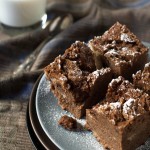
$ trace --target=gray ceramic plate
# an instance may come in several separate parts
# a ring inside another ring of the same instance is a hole
[[[68,131],[64,129],[58,125],[58,121],[62,115],[66,114],[70,116],[71,116],[71,114],[63,110],[58,106],[56,98],[54,96],[50,90],[49,83],[46,79],[44,74],[39,84],[36,95],[36,109],[38,118],[41,125],[46,134],[49,138],[59,149],[66,150],[103,150],[103,149],[102,145],[98,143],[94,137],[91,132],[83,130],[81,131]],[[138,148],[143,150],[146,149],[150,149],[150,138],[145,144],[145,145]],[[83,119],[76,120],[83,125],[85,124],[85,120]]]

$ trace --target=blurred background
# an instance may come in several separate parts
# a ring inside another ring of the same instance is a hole
[[[49,20],[58,15],[60,15],[68,13],[72,15],[75,22],[85,17],[89,14],[95,9],[95,5],[97,5],[97,11],[99,11],[99,14],[97,13],[99,16],[97,18],[101,26],[108,28],[117,21],[121,23],[126,24],[131,30],[132,31],[138,35],[141,40],[148,41],[149,39],[149,35],[150,31],[149,26],[150,14],[149,10],[150,6],[150,1],[148,0],[75,0],[68,0],[70,1],[64,0],[47,0],[46,9],[47,15],[48,13],[48,18]],[[24,31],[28,31],[28,30],[37,28],[37,26],[33,26],[29,28],[23,29],[15,30],[15,27],[12,31],[10,28],[5,29],[1,24],[0,28],[1,32],[2,35],[3,33],[3,38],[7,37],[7,33],[9,35],[15,35]],[[1,39],[2,37],[2,36],[0,36]],[[14,0],[9,0],[12,1]]]

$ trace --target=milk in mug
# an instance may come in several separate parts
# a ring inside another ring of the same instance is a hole
[[[0,22],[6,25],[16,27],[24,27],[32,25],[40,21],[41,19],[44,15],[45,14],[46,0],[0,0]]]

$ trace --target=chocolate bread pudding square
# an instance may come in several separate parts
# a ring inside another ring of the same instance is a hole
[[[141,70],[139,71],[134,75],[133,76],[133,82],[135,86],[135,87],[139,88],[143,90],[150,95],[150,62],[146,64],[145,65],[144,69],[142,72]]]
[[[51,88],[51,90],[54,94],[58,100],[59,105],[64,109],[72,113],[75,117],[80,118],[85,115],[85,109],[89,108],[96,103],[105,96],[109,82],[111,81],[112,76],[111,69],[109,68],[103,68],[99,70],[96,70],[95,63],[93,58],[93,54],[89,47],[83,42],[81,42],[77,41],[68,48],[62,56],[58,56],[52,63],[45,68],[45,73],[47,78],[50,82]]]
[[[89,41],[89,46],[93,51],[95,55],[96,64],[97,68],[98,68],[102,66],[106,66],[111,68],[113,73],[115,77],[122,76],[126,78],[126,79],[130,79],[132,78],[132,74],[144,67],[145,62],[146,64],[148,52],[148,48],[143,45],[140,41],[126,26],[121,24],[117,22],[107,31],[101,36],[98,36],[93,39]]]
[[[112,80],[112,81],[109,85],[108,90],[109,88],[109,93],[104,101],[96,105],[91,109],[87,109],[86,114],[87,126],[90,128],[94,135],[101,144],[106,148],[107,148],[111,150],[133,150],[140,146],[141,145],[147,140],[150,135],[150,97],[146,92],[145,94],[142,90],[136,89],[133,86],[129,81],[123,79],[123,78],[119,77],[119,78]],[[114,97],[110,97],[108,96],[113,96],[114,94]]]

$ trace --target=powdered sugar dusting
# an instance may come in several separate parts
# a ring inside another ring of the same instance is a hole
[[[117,77],[119,78],[113,79],[112,80],[109,84],[110,87],[112,87],[112,86],[115,82],[118,83],[122,80],[122,77],[121,76]]]
[[[123,47],[122,50],[123,51],[127,51],[129,49],[127,47]]]
[[[126,61],[124,60],[119,60],[121,61],[116,61],[115,66],[120,66],[122,64],[126,64]]]
[[[99,70],[99,74],[102,75],[103,75],[111,71],[111,69],[109,68],[103,68]]]
[[[87,78],[87,81],[90,81],[92,78],[92,83],[94,84],[96,79],[101,76],[102,76],[111,71],[111,69],[109,68],[103,68],[99,70],[98,69],[90,74],[89,75]]]
[[[96,78],[98,78],[100,76],[99,71],[100,70],[97,70],[92,73],[95,77]]]
[[[135,41],[131,39],[128,35],[129,34],[122,33],[120,39],[121,41],[128,42],[133,42]]]
[[[75,45],[76,44],[80,43],[80,41],[75,41]]]
[[[113,109],[120,109],[121,105],[121,103],[119,102],[113,102],[115,103],[110,103],[110,107]]]
[[[66,76],[62,76],[61,75],[60,80],[65,81],[67,81],[67,77]]]
[[[131,98],[127,100],[123,105],[123,113],[127,115],[128,114],[131,114],[127,117],[131,118],[132,118],[136,115],[135,111],[132,106],[133,106],[133,105],[135,101],[135,99]],[[126,116],[124,116],[125,117],[126,119]],[[130,113],[129,112],[130,110]]]
[[[117,51],[114,49],[109,50],[106,54],[105,52],[105,55],[119,55]]]
[[[146,64],[145,63],[145,67],[150,67],[150,62]]]

